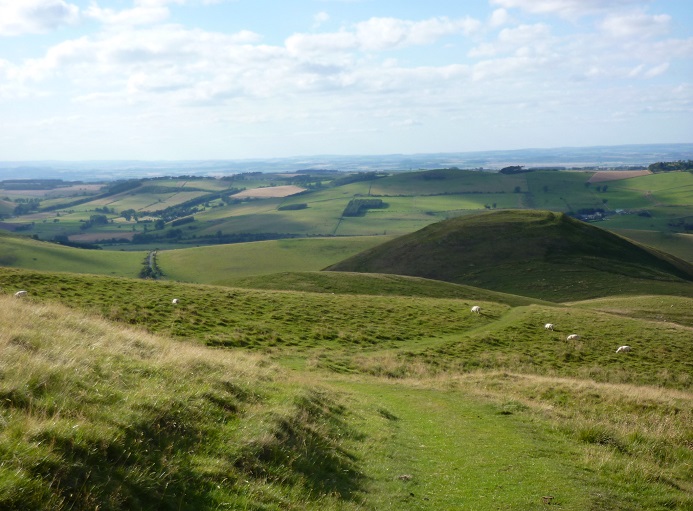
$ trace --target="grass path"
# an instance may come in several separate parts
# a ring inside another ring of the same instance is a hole
[[[368,459],[374,461],[365,469],[371,480],[366,498],[369,508],[381,510],[436,510],[445,509],[468,510],[546,510],[542,496],[553,496],[552,504],[565,511],[589,509],[589,492],[585,491],[585,482],[577,483],[578,469],[570,466],[569,459],[576,453],[543,427],[512,411],[512,405],[504,407],[479,402],[457,391],[431,389],[386,383],[347,382],[339,385],[355,393],[378,411],[385,425],[372,425],[371,435],[378,440],[366,447]]]

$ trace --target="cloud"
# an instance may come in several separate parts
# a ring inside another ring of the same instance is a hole
[[[532,25],[522,25],[512,28],[507,28],[500,31],[495,42],[487,43],[483,43],[471,49],[468,53],[471,58],[484,57],[488,57],[503,53],[511,52],[517,54],[541,53],[540,54],[549,52],[550,45],[554,43],[549,26],[541,23]]]
[[[495,5],[499,5],[504,8],[517,8],[535,14],[555,14],[561,17],[568,18],[575,18],[606,11],[631,5],[638,5],[643,2],[640,0],[491,0],[491,4]]]
[[[350,30],[343,29],[337,32],[317,34],[304,34],[298,33],[291,36],[285,42],[287,48],[293,55],[339,52],[355,50],[370,52],[377,52],[398,49],[406,47],[430,44],[442,37],[457,34],[463,34],[467,35],[479,29],[482,25],[479,21],[469,17],[457,19],[450,19],[446,17],[439,17],[421,21],[412,21],[393,18],[372,18],[366,21],[358,23]]]
[[[80,15],[78,7],[63,0],[0,0],[0,36],[16,36],[28,33],[41,33],[50,31],[66,25],[78,23]]]
[[[489,19],[489,25],[494,28],[507,24],[510,20],[510,15],[506,9],[501,8],[499,9],[495,9],[492,13]]]
[[[668,70],[670,65],[667,61],[657,66],[651,68],[644,73],[645,78],[653,78],[660,75],[664,74]]]
[[[319,27],[330,19],[330,15],[327,13],[323,11],[318,13],[314,15],[313,20],[313,27],[315,28],[319,28]]]
[[[97,4],[93,4],[83,13],[86,17],[94,19],[102,23],[112,25],[135,25],[150,24],[160,22],[168,18],[170,14],[168,8],[162,5],[146,5],[118,11],[111,9],[100,8]]]
[[[617,38],[649,38],[657,36],[665,35],[670,32],[671,16],[665,14],[655,15],[649,15],[640,11],[625,13],[615,13],[607,15],[604,20],[600,23],[600,28],[606,35]]]

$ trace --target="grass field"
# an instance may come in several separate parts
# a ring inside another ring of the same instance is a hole
[[[253,275],[265,275],[280,272],[317,271],[344,258],[362,251],[382,242],[382,238],[369,237],[343,238],[319,238],[278,240],[175,250],[158,251],[157,261],[166,278],[178,281],[220,285],[234,283],[237,279]]]
[[[134,278],[138,276],[147,252],[122,252],[99,250],[83,250],[19,237],[0,234],[0,265],[7,267],[12,267],[51,271],[101,274]]]
[[[0,431],[0,506],[9,509],[169,509],[336,510],[545,509],[549,504],[565,510],[687,510],[693,506],[693,456],[692,299],[668,297],[612,298],[564,305],[480,300],[473,289],[457,288],[459,298],[355,294],[365,276],[333,274],[330,292],[267,291],[1,269],[0,274],[0,359],[4,368],[0,389],[3,427]],[[31,291],[27,300],[6,296],[19,286]],[[628,341],[634,348],[630,354],[616,355],[613,347]],[[583,335],[577,343],[564,341],[570,331]],[[468,312],[472,303],[482,304],[481,316]],[[542,328],[549,319],[557,324],[554,332]],[[171,295],[181,299],[177,307],[170,303]]]
[[[645,245],[658,248],[692,264],[693,262],[693,235],[658,231],[651,231],[640,229],[620,229],[612,228],[612,222],[604,223],[604,228]]]

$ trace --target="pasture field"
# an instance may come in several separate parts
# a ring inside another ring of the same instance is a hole
[[[50,271],[102,274],[116,276],[134,278],[138,276],[147,252],[122,252],[99,250],[83,250],[59,245],[51,243],[0,234],[0,265],[2,266]]]
[[[602,197],[588,182],[593,173],[586,172],[537,171],[525,174],[530,198],[531,207],[538,209],[546,209],[554,211],[577,211],[578,209],[603,207]]]
[[[157,251],[157,263],[164,273],[164,278],[184,282],[225,285],[234,283],[237,279],[249,276],[273,274],[280,272],[317,271],[344,258],[372,247],[382,242],[382,238],[370,237],[338,238],[330,238],[286,239],[195,248]]]
[[[526,174],[509,175],[487,172],[442,169],[433,171],[403,172],[369,182],[369,193],[374,196],[402,196],[434,195],[448,193],[514,193],[515,187],[519,186],[523,192],[527,190]],[[346,190],[356,185],[345,185]]]
[[[636,213],[617,214],[608,217],[605,222],[598,224],[610,229],[626,229],[650,231],[655,230],[665,233],[675,233],[681,231],[681,222],[690,223],[693,219],[693,206],[685,206],[681,207],[673,206],[649,206],[641,209],[640,214]]]
[[[247,289],[0,269],[0,285],[5,295],[22,286],[31,292],[25,300],[0,295],[0,357],[5,368],[0,390],[4,427],[0,433],[0,452],[13,452],[0,467],[0,505],[9,508],[91,509],[108,502],[111,508],[205,509],[436,510],[546,509],[548,503],[566,511],[687,510],[693,506],[693,451],[693,344],[693,298],[621,297],[564,305],[481,300],[470,287],[456,298],[332,293],[364,286],[365,275],[331,274],[333,292],[320,293]],[[665,321],[650,317],[661,299],[677,313]],[[633,352],[615,355],[615,346],[628,340]],[[581,333],[580,341],[567,343],[566,333]],[[470,314],[470,305],[481,304],[482,315]],[[557,324],[553,333],[542,328],[549,319]]]
[[[3,221],[25,229],[24,234],[46,240],[67,235],[71,240],[106,244],[102,240],[132,240],[137,233],[137,243],[126,246],[127,250],[151,250],[173,244],[180,246],[210,245],[240,240],[317,236],[387,236],[408,234],[440,220],[487,210],[541,208],[556,211],[573,211],[602,208],[611,214],[598,226],[617,232],[630,232],[633,239],[647,239],[647,243],[665,251],[669,249],[684,259],[690,258],[687,244],[677,237],[676,243],[665,236],[640,235],[637,231],[682,232],[693,220],[693,186],[691,174],[682,172],[650,175],[589,183],[594,172],[560,171],[540,171],[511,175],[488,172],[445,169],[430,171],[400,172],[332,187],[330,183],[347,182],[342,176],[324,175],[309,176],[307,186],[315,187],[295,196],[237,201],[225,196],[220,198],[210,195],[210,200],[191,209],[187,207],[167,218],[164,229],[153,229],[158,216],[127,222],[119,214],[128,209],[140,211],[175,207],[207,193],[217,193],[232,189],[249,189],[293,184],[293,176],[247,174],[228,179],[160,179],[143,181],[137,188],[60,210],[32,213]],[[350,199],[369,196],[381,198],[387,206],[381,209],[372,209],[357,217],[341,217]],[[95,209],[105,207],[115,210],[114,214],[108,213],[109,223],[81,229],[93,214],[103,214]],[[179,227],[170,224],[177,216],[194,216],[195,221]],[[66,197],[45,200],[42,205],[65,203]],[[281,206],[306,204],[306,209],[280,210]]]
[[[674,233],[658,231],[651,231],[640,229],[617,229],[612,227],[612,222],[601,224],[606,228],[615,233],[631,239],[645,245],[658,248],[679,258],[693,264],[693,235],[689,234]]]

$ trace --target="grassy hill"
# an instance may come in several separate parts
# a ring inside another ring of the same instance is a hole
[[[361,510],[442,509],[543,509],[543,495],[564,510],[687,510],[693,505],[691,438],[693,434],[692,298],[666,296],[588,301],[569,305],[503,302],[491,292],[482,301],[474,289],[443,284],[439,289],[458,289],[458,297],[351,294],[363,284],[339,273],[312,280],[314,286],[334,289],[329,293],[244,289],[0,268],[0,363],[4,369],[0,387],[0,506],[4,509],[285,509]],[[435,283],[395,277],[381,288],[388,293],[410,281],[416,289],[436,289]],[[633,352],[617,356],[614,347],[628,342]],[[30,291],[26,300],[9,296],[19,287]],[[470,304],[481,304],[482,315],[470,314]],[[581,333],[578,342],[565,342],[566,334]],[[555,322],[555,332],[543,330],[545,321]]]
[[[311,238],[276,240],[160,251],[157,252],[157,262],[166,278],[179,281],[222,285],[235,283],[239,279],[255,275],[273,274],[278,272],[317,271],[348,256],[376,246],[385,240],[381,237],[335,237],[333,238]]]
[[[235,279],[232,283],[236,287],[258,289],[287,290],[320,293],[370,295],[386,295],[415,296],[435,298],[456,298],[470,300],[490,301],[512,305],[528,305],[532,303],[548,303],[536,299],[496,292],[474,287],[415,277],[387,274],[345,273],[340,272],[286,272]]]
[[[488,289],[555,301],[564,301],[618,294],[658,293],[692,295],[693,266],[672,256],[634,243],[597,227],[573,219],[564,214],[545,211],[520,210],[495,212],[452,219],[434,224],[414,233],[400,237],[331,266],[327,270],[409,275],[471,285]]]
[[[64,246],[58,244],[39,241],[24,237],[9,234],[0,230],[0,266],[50,271],[102,274],[126,277],[137,277],[141,269],[146,256],[146,252],[126,252],[98,250],[87,250]]]

